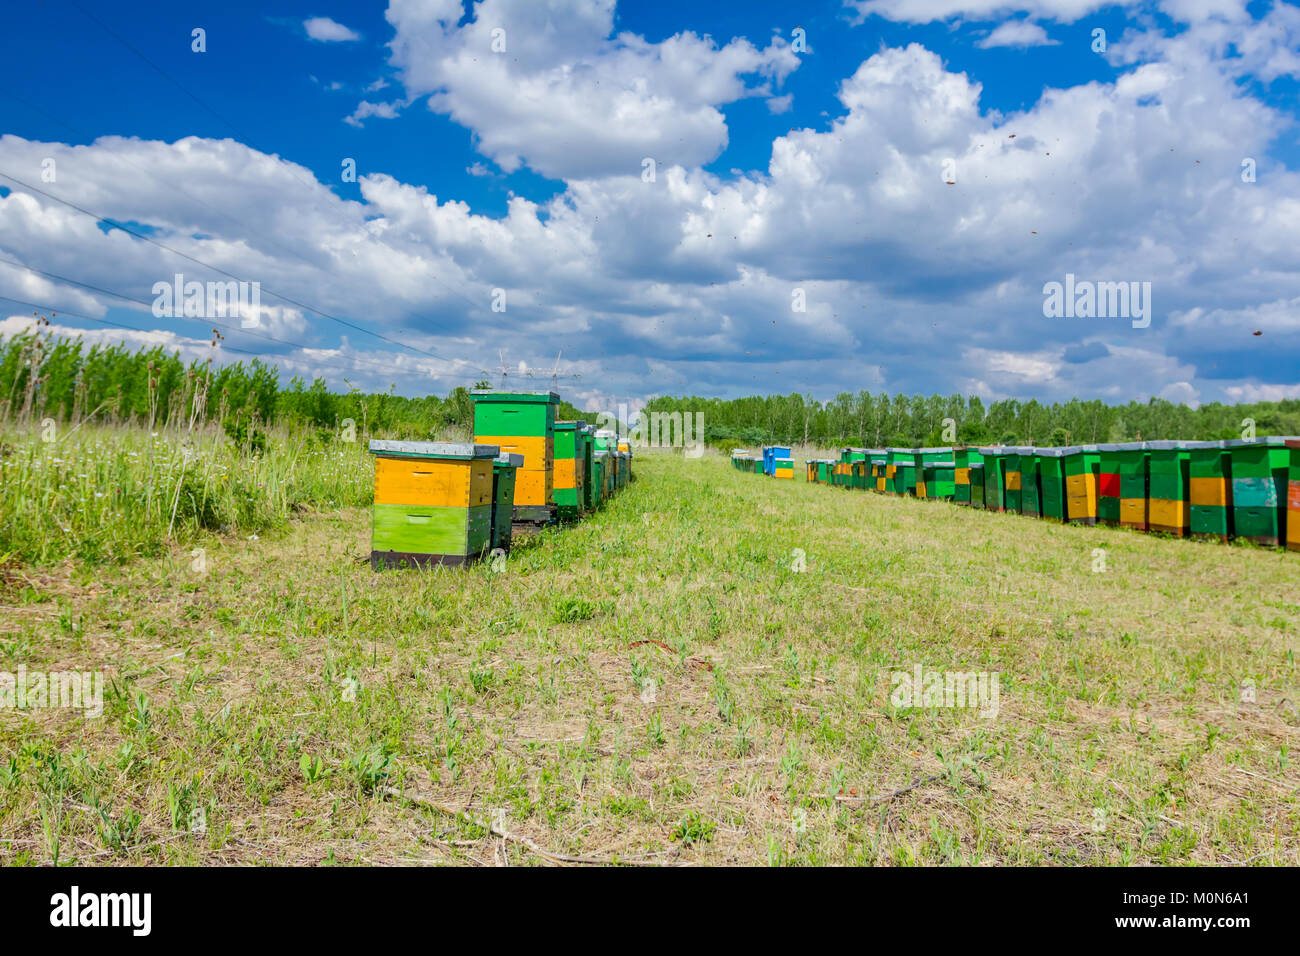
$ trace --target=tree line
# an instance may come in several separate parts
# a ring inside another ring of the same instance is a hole
[[[237,443],[261,444],[256,436],[275,424],[333,431],[351,419],[359,434],[414,439],[453,431],[468,435],[474,422],[470,389],[457,386],[445,396],[406,397],[387,392],[366,392],[353,386],[344,392],[332,391],[323,378],[280,380],[280,369],[259,359],[219,365],[211,359],[186,361],[160,346],[134,350],[122,345],[86,345],[81,338],[51,337],[42,318],[34,331],[0,340],[0,424],[41,421],[121,423],[176,428],[216,423]],[[563,401],[558,411],[561,418],[596,418]],[[477,382],[474,387],[490,387],[488,382]]]
[[[1252,425],[1255,434],[1300,434],[1300,399],[1242,404],[1209,403],[1195,408],[1158,398],[1119,404],[1077,399],[1048,405],[1035,400],[1005,399],[986,404],[977,396],[880,394],[843,392],[825,403],[799,394],[720,399],[695,396],[659,396],[647,404],[645,412],[699,412],[703,417],[705,442],[721,447],[767,444],[809,444],[827,447],[921,447],[960,444],[992,444],[1053,446],[1144,440],[1218,440],[1242,437]]]

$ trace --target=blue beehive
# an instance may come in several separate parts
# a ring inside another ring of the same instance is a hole
[[[775,473],[775,463],[776,459],[791,459],[791,450],[789,447],[777,446],[763,446],[762,450],[763,460],[763,471],[766,476],[773,476]]]

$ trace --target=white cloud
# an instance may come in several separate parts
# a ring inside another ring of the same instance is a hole
[[[844,0],[844,5],[854,11],[854,22],[861,22],[872,15],[899,22],[925,23],[962,17],[969,20],[986,21],[998,19],[1010,13],[1025,12],[1036,18],[1071,24],[1086,15],[1108,7],[1134,5],[1138,0],[1126,0],[1118,4],[1113,0]]]
[[[1031,21],[1025,20],[1011,20],[1000,25],[977,44],[980,48],[987,49],[1001,47],[1023,48],[1054,45],[1059,45],[1059,41],[1050,38],[1043,27]]]
[[[647,155],[667,165],[697,166],[715,158],[728,143],[726,121],[718,106],[749,96],[767,96],[799,63],[785,39],[775,35],[763,50],[740,38],[719,47],[712,39],[684,31],[655,44],[628,32],[613,35],[614,0],[482,0],[474,6],[473,20],[459,26],[463,11],[458,0],[392,0],[386,15],[395,30],[391,56],[410,97],[428,96],[428,106],[474,131],[480,151],[509,173],[526,164],[546,176],[569,179],[636,173]]]
[[[793,104],[793,94],[786,94],[781,96],[773,97],[767,99],[766,104],[769,110],[772,114],[777,115],[789,112]]]
[[[361,101],[352,114],[345,118],[344,122],[357,127],[361,127],[366,119],[373,117],[384,119],[392,119],[397,117],[400,111],[406,104],[398,102],[388,103],[374,103],[367,101]]]
[[[360,34],[328,17],[312,17],[303,21],[303,26],[307,34],[311,39],[321,42],[349,42],[361,39]]]

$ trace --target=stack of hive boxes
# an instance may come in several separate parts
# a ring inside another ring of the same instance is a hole
[[[559,397],[556,392],[499,392],[475,389],[471,392],[474,408],[475,443],[498,445],[503,452],[523,455],[524,464],[516,476],[514,521],[548,522],[554,519],[553,489],[554,475],[554,430]]]
[[[434,564],[457,565],[474,561],[492,547],[494,462],[500,452],[497,446],[478,444],[387,441],[373,440],[368,447],[375,458],[375,481],[371,567],[427,567]]]

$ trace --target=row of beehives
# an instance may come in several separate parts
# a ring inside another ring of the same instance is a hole
[[[1014,512],[1066,522],[1117,525],[1174,535],[1248,540],[1258,544],[1300,550],[1300,439],[1289,436],[1204,442],[1155,441],[1045,448],[1020,446],[918,448],[843,448],[840,459],[807,459],[806,476],[810,482],[927,498],[945,499],[979,508]],[[744,470],[747,463],[733,456],[733,463]]]
[[[435,564],[461,565],[510,548],[514,523],[546,524],[580,519],[595,510],[632,480],[631,445],[609,430],[596,428],[581,421],[556,421],[559,396],[553,392],[531,393],[474,390],[474,441],[470,443],[371,441],[370,450],[376,462],[371,567],[425,567]]]
[[[794,464],[789,447],[779,446],[763,446],[759,456],[753,456],[743,449],[733,449],[731,456],[732,465],[740,470],[782,479],[792,480],[794,476]]]

